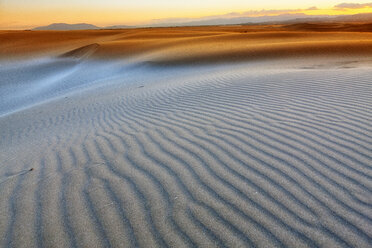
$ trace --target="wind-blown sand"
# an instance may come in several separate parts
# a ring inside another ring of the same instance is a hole
[[[335,31],[309,32],[314,26],[300,26],[273,26],[207,27],[56,32],[50,31],[0,31],[0,247],[323,247],[372,247],[372,32]]]

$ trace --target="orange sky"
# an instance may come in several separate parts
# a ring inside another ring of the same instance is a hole
[[[283,0],[278,4],[279,1],[269,0],[258,1],[226,0],[215,1],[207,0],[202,1],[198,0],[179,1],[161,0],[154,1],[144,0],[136,0],[131,3],[122,3],[125,1],[115,0],[82,0],[78,1],[66,0],[62,1],[48,0],[0,0],[0,29],[26,29],[58,22],[73,23],[79,23],[84,22],[100,26],[115,25],[133,25],[155,23],[155,19],[180,18],[200,18],[210,16],[218,16],[233,12],[234,14],[226,17],[269,15],[275,15],[283,13],[304,13],[310,15],[336,15],[347,14],[368,13],[372,12],[372,3],[348,1],[348,4],[335,7],[343,2],[327,1],[320,1],[316,0],[310,1],[305,0],[299,5],[298,1],[290,0]],[[312,6],[312,10],[307,10]]]

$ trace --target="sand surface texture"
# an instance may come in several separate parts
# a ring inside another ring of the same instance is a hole
[[[368,32],[371,25],[337,26],[291,25],[279,26],[204,27],[54,32],[50,31],[0,31],[0,247],[372,247],[372,33]]]

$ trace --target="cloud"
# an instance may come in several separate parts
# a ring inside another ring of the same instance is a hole
[[[218,15],[205,16],[197,18],[168,18],[154,19],[153,18],[152,23],[158,24],[167,23],[179,23],[183,22],[202,21],[210,20],[215,19],[228,19],[232,18],[253,17],[263,16],[282,15],[288,15],[292,14],[301,15],[301,14],[305,15],[303,12],[311,10],[317,10],[319,9],[315,6],[305,9],[269,9],[255,10],[251,10],[243,12],[234,12]]]
[[[342,3],[334,6],[335,9],[357,9],[369,7],[372,8],[372,2],[368,3],[362,3],[364,4],[356,3]]]
[[[257,16],[266,15],[281,14],[285,14],[289,13],[305,11],[302,9],[285,9],[277,10],[273,9],[265,10],[267,9],[263,9],[261,10],[253,10],[247,11],[242,13],[242,15],[247,16]]]
[[[305,9],[308,10],[318,10],[320,9],[315,6],[312,7]]]

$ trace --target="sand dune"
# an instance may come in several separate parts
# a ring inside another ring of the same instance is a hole
[[[9,60],[9,55],[13,58],[32,58],[40,55],[49,56],[68,56],[73,57],[86,52],[90,47],[89,59],[134,59],[141,62],[146,61],[165,64],[191,64],[195,62],[205,63],[247,61],[264,59],[311,56],[371,56],[372,52],[371,46],[372,35],[369,31],[369,24],[352,25],[356,32],[346,24],[329,25],[301,24],[295,25],[218,27],[161,28],[117,30],[59,31],[0,31],[0,60]],[[308,30],[319,30],[323,32],[309,32]],[[336,31],[345,29],[344,32],[335,32]]]
[[[30,32],[30,43],[23,42],[27,32],[2,32],[0,46],[1,61],[0,76],[0,247],[12,247],[372,247],[372,98],[370,52],[371,33],[348,33],[285,31],[257,30],[262,27],[229,27],[195,28],[70,32]],[[16,45],[12,51],[8,49],[13,41]],[[42,40],[49,44],[37,45]],[[5,59],[11,53],[14,59]],[[53,36],[69,37],[64,40]]]
[[[73,50],[65,53],[60,56],[60,57],[65,58],[63,57],[76,58],[81,58],[89,56],[91,54],[92,54],[98,49],[100,45],[96,43],[92,43],[94,44],[87,45]]]

